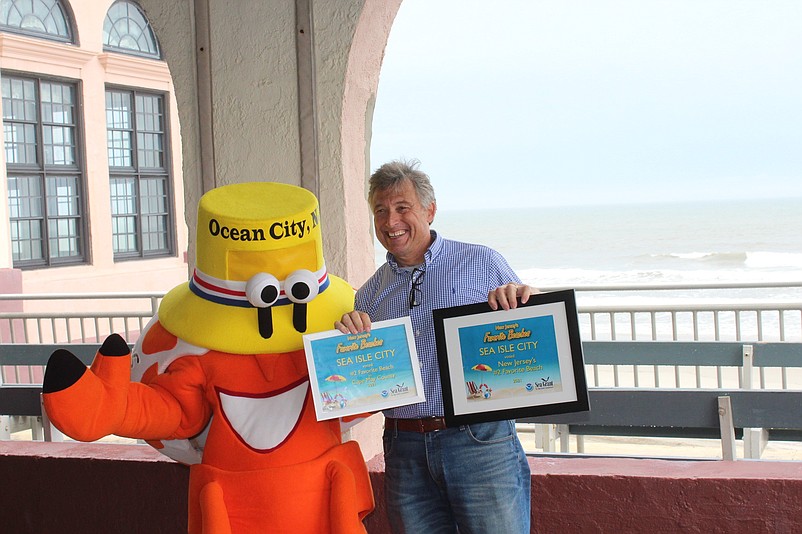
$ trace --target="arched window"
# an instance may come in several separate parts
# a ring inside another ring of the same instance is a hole
[[[0,5],[0,30],[65,42],[73,42],[71,26],[64,8],[59,0],[1,0]]]
[[[118,0],[112,4],[107,13],[103,28],[103,38],[104,50],[161,59],[161,55],[155,34],[143,11],[133,2],[126,0]]]

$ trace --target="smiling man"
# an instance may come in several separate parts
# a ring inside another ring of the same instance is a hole
[[[449,427],[445,423],[432,310],[487,301],[492,309],[517,307],[517,297],[526,302],[534,290],[523,284],[504,258],[490,247],[445,239],[430,228],[436,213],[435,195],[428,176],[417,168],[418,162],[393,161],[382,166],[371,176],[368,198],[378,239],[387,251],[387,260],[357,292],[354,311],[346,314],[335,325],[341,332],[355,334],[370,330],[371,322],[409,316],[412,323],[426,398],[425,402],[386,410],[384,436],[386,500],[390,523],[396,533],[453,532],[524,534],[529,532],[530,514],[530,473],[527,460],[515,431],[514,420]]]

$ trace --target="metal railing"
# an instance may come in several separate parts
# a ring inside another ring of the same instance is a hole
[[[581,336],[584,341],[735,341],[747,343],[773,342],[802,342],[802,281],[775,283],[689,284],[584,286],[576,288]],[[588,365],[587,369],[588,385],[594,387],[742,387],[742,377],[738,369],[641,366],[608,366]],[[802,389],[802,370],[785,368],[759,368],[755,386],[764,389]],[[760,298],[761,289],[788,289],[788,296],[780,300],[765,300]],[[647,302],[632,302],[632,296],[648,295]],[[738,292],[751,291],[749,298],[740,298]],[[691,290],[695,297],[686,295]]]
[[[110,333],[118,333],[130,342],[136,341],[140,332],[156,313],[164,292],[122,292],[116,293],[7,294],[0,294],[0,309],[19,308],[21,311],[0,311],[0,343],[59,344],[102,342]],[[0,383],[40,383],[42,375],[41,366],[5,366],[0,369]]]
[[[713,284],[641,284],[574,287],[577,295],[582,340],[611,340],[741,341],[746,342],[777,341],[802,341],[802,282],[784,282]],[[0,305],[7,309],[11,302],[23,311],[0,311],[0,343],[50,343],[99,342],[115,331],[132,343],[156,311],[164,293],[114,293],[12,294],[0,295]],[[704,387],[740,387],[739,373],[720,368],[709,370],[694,369],[690,374],[683,369],[634,366],[588,366],[589,386]],[[759,369],[759,388],[802,389],[802,373],[797,369]],[[38,369],[7,368],[0,370],[0,381],[5,383],[32,382],[42,373]],[[787,288],[789,298],[772,302],[753,297],[763,290]],[[738,299],[737,292],[751,290],[752,298]],[[648,294],[648,302],[632,302],[633,297],[641,298]],[[682,294],[690,291],[695,293],[694,299]]]
[[[759,343],[765,341],[802,342],[802,282],[746,284],[618,285],[576,287],[582,341],[736,341],[747,343]],[[0,310],[20,309],[0,312],[0,343],[60,344],[100,342],[112,332],[120,333],[131,343],[156,312],[164,293],[64,293],[30,295],[18,294],[0,295]],[[802,389],[802,368],[756,368],[757,378],[746,384],[739,368],[635,365],[587,365],[588,386],[593,387],[642,387]],[[5,366],[0,369],[0,384],[41,383],[42,366]],[[763,289],[766,294],[783,295],[780,299],[763,298]],[[749,292],[748,298],[741,298],[742,291]],[[567,289],[555,287],[541,290]]]

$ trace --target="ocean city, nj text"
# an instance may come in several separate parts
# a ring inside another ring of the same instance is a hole
[[[279,240],[293,237],[302,238],[310,231],[317,227],[319,223],[318,219],[319,215],[317,210],[310,213],[310,219],[276,221],[267,228],[252,228],[230,227],[225,225],[221,225],[217,219],[212,218],[209,222],[209,231],[212,236],[219,237],[236,241],[265,241],[268,237],[274,240]]]

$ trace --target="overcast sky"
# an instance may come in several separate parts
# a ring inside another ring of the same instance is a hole
[[[802,197],[802,0],[404,0],[392,29],[383,64],[373,124],[371,167],[394,158],[418,158],[433,180],[440,209],[640,202],[714,198]]]

